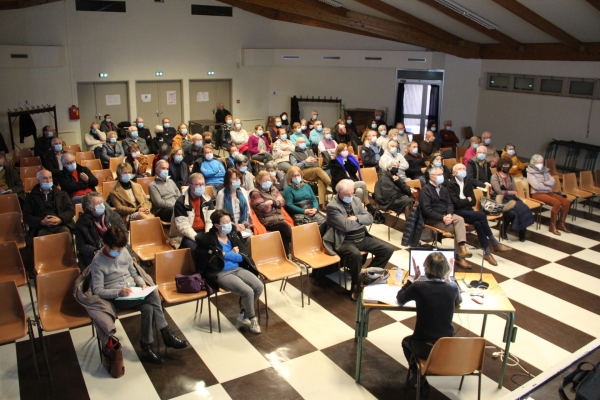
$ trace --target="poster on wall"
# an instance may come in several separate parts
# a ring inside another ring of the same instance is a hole
[[[151,100],[151,94],[142,94],[141,97],[142,102],[150,102]]]
[[[209,100],[209,92],[197,92],[197,102],[208,102]]]
[[[176,99],[176,91],[168,91],[166,92],[167,98],[167,105],[175,105],[177,104]]]
[[[121,103],[121,99],[119,94],[114,94],[116,95],[106,95],[106,105],[109,106],[120,105]]]

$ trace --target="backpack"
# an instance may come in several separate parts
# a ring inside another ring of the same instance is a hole
[[[576,394],[575,400],[600,400],[600,362],[594,366],[594,365],[588,362],[581,362],[573,372],[564,377],[562,386],[558,390],[561,400],[569,400],[565,393],[564,388],[573,382],[572,389]],[[585,370],[581,368],[585,364],[593,365],[593,369]]]

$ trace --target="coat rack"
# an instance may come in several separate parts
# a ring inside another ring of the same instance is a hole
[[[299,96],[301,97],[297,97],[298,101],[301,102],[313,102],[334,103],[339,103],[341,106],[342,100],[343,99],[337,99],[339,98],[333,99],[331,96],[328,100],[326,97],[321,98],[319,95],[316,99],[314,96],[310,97],[305,97]]]
[[[17,118],[23,115],[30,115],[43,113],[47,112],[51,115],[54,120],[54,124],[55,132],[59,133],[58,132],[57,120],[56,113],[56,106],[45,105],[47,106],[34,106],[16,109],[12,111],[8,110],[9,127],[10,133],[12,151],[15,147],[13,132],[13,125],[17,120]]]

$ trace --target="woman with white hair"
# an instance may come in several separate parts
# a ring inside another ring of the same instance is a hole
[[[240,153],[244,153],[248,150],[248,146],[249,136],[246,130],[242,128],[242,124],[240,119],[235,119],[233,122],[233,126],[231,127],[230,132],[231,142],[236,145]]]
[[[117,134],[115,131],[111,131],[106,134],[107,138],[107,142],[102,145],[101,155],[101,159],[102,165],[104,169],[109,169],[110,159],[111,158],[126,156],[125,155],[122,145],[118,142],[117,138]]]

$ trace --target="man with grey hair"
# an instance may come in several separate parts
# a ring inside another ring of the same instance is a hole
[[[139,137],[145,140],[149,146],[152,136],[150,130],[146,127],[145,127],[143,118],[139,117],[137,117],[135,123],[135,124],[138,129],[138,133]]]
[[[47,155],[42,162],[44,168],[52,172],[53,174],[64,169],[63,168],[61,157],[63,153],[63,147],[61,138],[53,137],[51,143],[52,153]]]
[[[496,149],[496,147],[492,142],[492,136],[491,132],[487,131],[482,134],[481,140],[486,147],[486,160],[492,168],[496,166],[496,163],[499,159],[499,155]]]
[[[371,236],[366,228],[373,223],[373,216],[367,212],[358,198],[354,196],[354,182],[348,179],[340,181],[336,186],[337,195],[327,204],[327,223],[330,228],[323,238],[324,246],[330,254],[338,254],[350,270],[352,282],[352,299],[357,301],[360,290],[358,283],[359,274],[366,257],[361,255],[361,250],[374,255],[370,267],[376,267],[385,268],[394,251],[392,246]]]
[[[155,168],[155,179],[149,184],[148,189],[152,206],[151,212],[165,222],[169,222],[171,220],[175,203],[181,194],[181,193],[175,182],[169,177],[169,163],[162,159],[157,161]]]
[[[137,126],[133,125],[128,128],[128,137],[122,141],[122,146],[125,154],[129,154],[130,152],[129,148],[134,144],[137,144],[140,148],[141,153],[145,155],[149,154],[149,149],[145,139],[139,137],[139,132]]]
[[[429,169],[429,175],[430,181],[421,189],[419,196],[419,201],[424,219],[425,223],[446,232],[448,236],[454,236],[456,256],[457,260],[456,263],[459,267],[470,269],[471,267],[465,259],[471,257],[472,253],[468,252],[466,246],[466,231],[464,219],[460,216],[454,213],[454,207],[448,190],[444,185],[444,175],[443,168],[439,167],[433,167]]]
[[[71,197],[73,204],[81,203],[83,196],[91,191],[95,191],[98,184],[98,180],[87,167],[82,166],[76,163],[75,156],[70,152],[62,154],[61,159],[63,169],[54,173],[54,178],[61,189]]]
[[[195,133],[192,137],[191,145],[184,149],[184,161],[191,169],[193,166],[197,161],[200,165],[203,161],[203,139],[201,134]]]
[[[249,170],[249,162],[248,157],[239,153],[234,156],[234,168],[241,172],[242,176],[242,187],[250,193],[250,191],[254,190],[254,178],[253,174]]]

